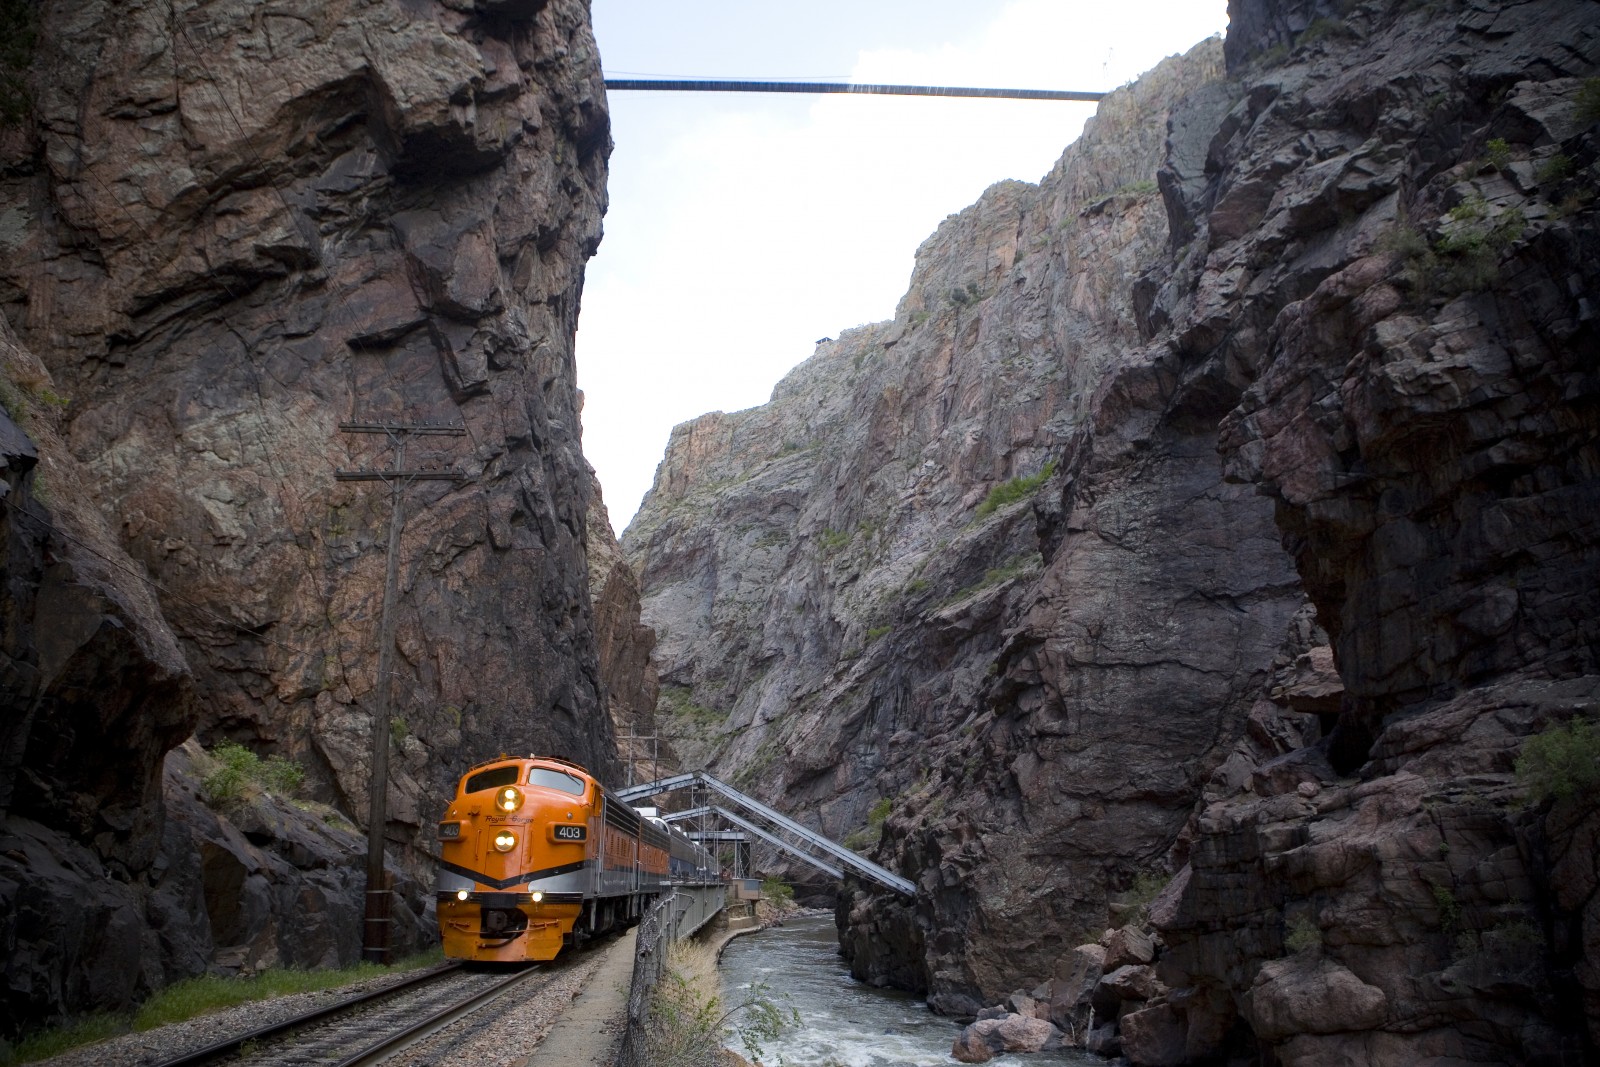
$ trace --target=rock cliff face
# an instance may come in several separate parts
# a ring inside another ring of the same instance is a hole
[[[1091,127],[1038,187],[1006,182],[948,222],[919,250],[911,289],[892,322],[844,333],[783,381],[764,408],[703,418],[676,431],[652,493],[624,541],[641,574],[671,721],[701,742],[679,750],[809,816],[829,835],[870,843],[874,808],[887,800],[895,864],[923,884],[915,918],[878,918],[853,941],[861,974],[928,988],[940,1009],[967,1013],[1014,986],[1018,973],[1047,978],[1059,956],[1104,920],[1106,896],[1160,861],[1189,816],[1198,785],[1227,756],[1303,595],[1276,535],[1270,501],[1225,481],[1215,448],[1220,406],[1164,428],[1098,391],[1112,369],[1146,357],[1128,277],[1167,251],[1167,216],[1154,183],[1172,103],[1220,82],[1221,43],[1210,41],[1107,100]]]
[[[611,526],[598,482],[594,481],[587,520],[589,581],[593,597],[594,623],[606,703],[622,766],[616,782],[648,781],[658,773],[677,771],[678,763],[669,741],[656,735],[655,711],[660,692],[659,677],[650,657],[656,642],[655,631],[641,623],[641,600],[638,579],[626,561]]]
[[[463,480],[417,480],[406,490],[396,634],[389,835],[404,878],[425,868],[437,798],[465,766],[505,750],[555,751],[608,774],[615,752],[604,706],[584,554],[590,478],[580,453],[571,345],[584,263],[598,241],[610,136],[596,53],[583,0],[369,3],[287,3],[39,5],[24,114],[0,129],[0,312],[32,369],[8,382],[44,414],[8,436],[5,774],[6,813],[57,835],[53,856],[78,849],[131,882],[124,927],[155,929],[148,889],[171,871],[269,870],[268,858],[193,864],[191,849],[161,827],[162,755],[195,729],[208,744],[229,737],[304,765],[308,794],[364,819],[390,498],[383,484],[335,481],[335,470],[387,469],[402,460],[384,433],[344,433],[340,424],[461,426],[463,435],[409,437],[402,466]],[[240,942],[215,920],[201,950],[187,954],[145,949],[71,1007],[112,1007]],[[286,892],[254,896],[267,915],[243,922],[249,942],[298,903]],[[37,1016],[63,1007],[61,985],[11,990]],[[18,847],[19,882],[35,881],[42,852]],[[285,848],[320,870],[314,850]],[[19,479],[40,454],[31,489]],[[244,830],[257,849],[272,835]]]
[[[1087,957],[1067,950],[1135,910],[1130,891],[1167,882],[1148,972],[1098,1000],[1125,1021],[1122,1050],[1138,1063],[1176,1063],[1230,1052],[1301,1064],[1440,1057],[1460,1062],[1542,1062],[1594,1052],[1596,917],[1593,796],[1531,806],[1511,767],[1527,736],[1573,716],[1595,716],[1600,516],[1594,266],[1600,4],[1325,3],[1257,0],[1232,4],[1230,34],[1118,92],[1040,186],[999,185],[929,239],[895,320],[845,334],[788,376],[767,406],[680,426],[625,547],[640,569],[665,692],[662,708],[696,744],[684,751],[833,833],[869,845],[888,799],[875,856],[921,882],[915,905],[856,894],[841,905],[841,936],[859,977],[927,989],[937,1008],[966,1015],[1018,988],[1047,994]]]

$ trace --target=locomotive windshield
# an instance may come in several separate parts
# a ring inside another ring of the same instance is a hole
[[[474,775],[468,778],[464,790],[467,794],[489,790],[502,786],[516,784],[519,768],[514,764],[490,769]]]
[[[534,767],[529,770],[527,785],[538,786],[556,789],[580,797],[585,794],[585,783],[581,779],[557,770],[540,767]]]

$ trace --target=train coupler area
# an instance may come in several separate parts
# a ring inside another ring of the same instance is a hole
[[[494,908],[485,906],[480,909],[480,936],[484,938],[508,938],[518,936],[526,931],[528,924],[528,914],[517,908]]]

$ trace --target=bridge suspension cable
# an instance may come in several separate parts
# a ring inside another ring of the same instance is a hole
[[[667,91],[890,95],[1089,102],[1100,101],[1107,93],[1089,91],[933,86],[832,82],[693,79],[661,79],[607,78],[604,82],[607,91]]]

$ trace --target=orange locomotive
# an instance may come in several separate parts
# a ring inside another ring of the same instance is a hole
[[[438,829],[441,849],[437,887],[437,913],[445,957],[464,960],[514,962],[551,959],[579,937],[630,924],[641,915],[649,899],[677,881],[716,881],[717,867],[709,853],[658,819],[644,817],[604,787],[581,766],[552,757],[502,758],[469,769]]]

